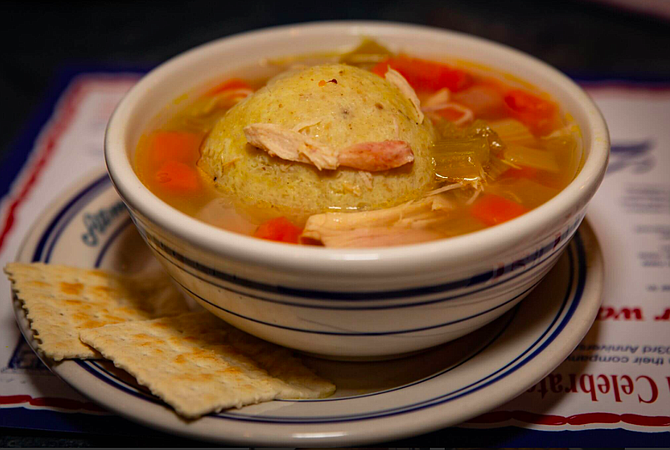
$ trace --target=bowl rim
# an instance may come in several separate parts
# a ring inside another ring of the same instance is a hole
[[[105,135],[104,150],[106,168],[117,191],[125,202],[161,228],[208,253],[226,257],[245,264],[278,269],[284,272],[358,275],[409,272],[417,273],[436,268],[444,269],[449,261],[460,263],[475,261],[507,250],[539,229],[546,228],[559,218],[576,214],[575,205],[585,205],[595,192],[605,174],[609,155],[609,133],[603,116],[589,96],[575,83],[555,68],[531,56],[507,46],[468,34],[420,25],[377,21],[324,21],[274,27],[246,32],[226,37],[198,46],[166,61],[145,75],[126,95],[116,108],[108,123]],[[162,201],[144,186],[135,173],[125,146],[127,130],[125,124],[132,112],[141,102],[143,95],[173,71],[211,54],[287,34],[311,34],[329,33],[382,36],[389,33],[436,35],[464,41],[501,52],[549,78],[583,110],[591,133],[589,142],[584,141],[584,148],[590,150],[577,177],[553,198],[522,216],[499,225],[463,235],[425,243],[381,248],[337,249],[292,245],[267,241],[224,230],[191,217]]]

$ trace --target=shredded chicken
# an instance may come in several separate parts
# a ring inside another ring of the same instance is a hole
[[[436,195],[432,195],[428,197],[425,197],[431,201],[431,211],[446,211],[454,209],[455,207],[452,202],[443,196]]]
[[[434,195],[452,190],[461,188],[464,186],[460,183],[455,183],[447,185],[446,185],[434,190],[429,193],[429,195]]]
[[[434,231],[426,229],[400,228],[395,227],[386,227],[382,228],[361,228],[345,233],[336,233],[323,238],[322,241],[327,247],[344,248],[358,248],[379,247],[412,244],[426,242],[438,239],[444,236]]]
[[[447,109],[452,109],[462,113],[461,117],[460,117],[452,122],[456,125],[461,125],[470,122],[474,120],[474,114],[472,110],[464,106],[454,102],[446,102],[442,103],[435,103],[423,108],[424,111],[429,114],[439,111]]]
[[[474,203],[474,202],[482,192],[483,192],[484,188],[482,184],[479,180],[476,180],[472,185],[475,191],[471,197],[465,202],[466,205],[470,205]]]
[[[239,160],[241,159],[239,156],[228,161],[223,162],[221,167],[224,168],[234,164]]]
[[[317,125],[322,121],[320,120],[307,120],[309,121],[304,121],[300,123],[293,127],[293,131],[299,132],[303,130],[304,129]]]
[[[473,195],[466,203],[466,205],[470,205],[474,203],[474,202],[478,197],[482,191],[482,189],[477,189]]]
[[[360,171],[356,173],[358,174],[358,176],[361,180],[364,186],[370,191],[373,187],[373,180],[372,175],[370,172],[364,171]]]
[[[301,239],[321,242],[328,247],[358,247],[393,245],[401,243],[420,242],[439,238],[440,234],[427,228],[437,221],[443,220],[445,214],[455,209],[453,203],[442,196],[434,195],[391,208],[354,213],[328,213],[313,215],[307,221]]]
[[[444,88],[438,91],[426,100],[421,109],[425,112],[430,112],[438,110],[443,108],[445,104],[450,103],[451,94],[450,89]]]
[[[253,145],[268,152],[269,154],[286,160],[313,164],[320,170],[326,169],[335,170],[339,166],[337,152],[296,131],[287,129],[276,124],[251,124],[243,129],[248,142]]]
[[[414,107],[418,118],[418,123],[422,123],[424,119],[424,115],[421,109],[420,101],[414,90],[404,77],[399,72],[389,67],[385,75],[386,80],[398,87],[402,94],[408,98]]]
[[[441,205],[441,200],[437,200],[437,196],[430,196],[414,201],[405,203],[394,207],[370,211],[350,213],[343,213],[337,212],[312,215],[308,220],[305,229],[306,231],[312,228],[310,225],[340,230],[344,230],[367,226],[374,227],[389,226],[406,217],[433,210],[433,206],[436,201]]]
[[[245,88],[239,88],[241,89],[227,90],[219,94],[216,95],[219,97],[246,97],[254,93],[255,92],[251,89]]]
[[[227,90],[212,97],[195,115],[209,115],[214,109],[223,107],[228,108],[244,99],[255,92],[253,90],[245,88],[239,88],[241,89]]]
[[[414,161],[414,155],[409,145],[403,141],[382,141],[380,142],[365,142],[352,145],[343,149],[339,153],[339,164],[349,167],[370,172],[390,170]]]
[[[540,138],[543,140],[547,140],[564,137],[576,134],[579,134],[579,128],[575,125],[568,125],[556,130],[549,134]]]
[[[357,196],[360,197],[362,193],[361,187],[357,184],[352,184],[345,182],[342,185],[344,192],[348,192],[352,193]]]
[[[454,125],[459,125],[470,122],[474,120],[474,113],[468,108],[457,103],[449,103],[448,107],[456,110],[464,114],[458,119],[454,121]]]
[[[474,114],[471,109],[458,103],[451,101],[451,92],[445,88],[440,90],[426,100],[421,109],[426,113],[431,113],[442,110],[451,109],[461,112],[462,116],[455,120],[453,124],[460,125],[474,120]]]
[[[330,148],[295,130],[291,130],[275,124],[264,124],[260,123],[250,125],[244,128],[245,137],[250,144],[284,160],[306,163],[316,166],[320,170],[336,170],[340,165],[369,172],[382,171],[399,167],[414,160],[414,155],[409,145],[403,141],[366,142],[357,144],[338,150]]]

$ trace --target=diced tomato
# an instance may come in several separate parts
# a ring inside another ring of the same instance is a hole
[[[470,75],[461,70],[453,68],[448,65],[431,61],[411,57],[403,55],[386,59],[375,66],[372,71],[378,75],[384,77],[389,67],[399,72],[416,91],[436,91],[443,88],[446,88],[453,92],[459,91],[469,86],[472,82]]]
[[[296,226],[284,217],[277,217],[269,220],[261,224],[257,229],[254,234],[255,237],[263,239],[281,242],[297,244],[302,233],[302,229]]]
[[[179,161],[165,161],[157,171],[155,175],[155,180],[158,186],[173,194],[187,194],[196,192],[199,187],[199,176],[195,168]]]
[[[485,194],[475,202],[471,209],[471,215],[486,225],[490,226],[499,224],[515,218],[527,212],[529,210],[517,203],[499,196],[491,194]]]
[[[153,134],[150,139],[149,156],[149,161],[153,168],[161,167],[166,161],[176,161],[188,164],[195,164],[199,157],[199,148],[203,137],[201,134],[173,131],[161,131]]]
[[[505,103],[510,114],[530,128],[533,133],[543,135],[551,131],[553,126],[557,111],[557,107],[553,102],[546,100],[522,90],[514,89],[507,92],[504,98]]]
[[[225,81],[214,88],[207,93],[211,96],[216,95],[228,90],[247,89],[252,89],[250,85],[242,79],[236,78],[232,78]]]

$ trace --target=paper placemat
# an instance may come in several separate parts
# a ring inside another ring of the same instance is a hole
[[[604,83],[585,86],[604,114],[609,127],[612,143],[610,162],[605,180],[588,208],[587,217],[599,240],[605,261],[605,282],[602,307],[594,325],[583,341],[561,366],[524,394],[500,408],[471,421],[471,426],[517,425],[540,430],[626,429],[635,431],[654,432],[670,430],[670,133],[667,120],[670,116],[670,89],[654,89],[622,84]]]
[[[670,113],[670,83],[665,87],[606,82],[591,82],[584,86],[600,107],[610,127],[613,146],[608,176],[588,209],[587,217],[595,230],[603,250],[606,270],[603,306],[592,330],[570,357],[550,375],[516,399],[459,427],[463,433],[473,428],[486,428],[482,436],[502,427],[518,427],[529,432],[525,445],[546,443],[543,431],[618,429],[642,433],[663,433],[663,440],[670,442],[670,271],[670,128],[666,123]],[[45,109],[41,119],[0,169],[0,178],[14,182],[0,184],[0,267],[13,260],[27,231],[44,209],[80,176],[103,165],[102,147],[105,127],[113,108],[140,76],[136,73],[81,73],[71,77]],[[53,375],[40,362],[25,343],[15,324],[8,279],[0,276],[0,426],[95,433],[146,434],[150,431],[100,410]],[[612,432],[613,442],[599,441],[601,445],[622,445]]]

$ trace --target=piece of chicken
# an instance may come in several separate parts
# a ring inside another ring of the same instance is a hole
[[[358,143],[343,149],[334,149],[296,131],[272,124],[252,124],[243,129],[248,142],[256,147],[266,151],[273,156],[277,156],[285,160],[305,163],[314,165],[320,170],[336,170],[340,165],[360,170],[371,172],[390,170],[412,162],[414,158],[413,152],[406,142],[400,141],[366,142]]]
[[[410,202],[390,208],[371,211],[352,213],[328,213],[313,215],[307,221],[301,239],[305,242],[317,241],[328,247],[370,247],[417,243],[437,239],[443,236],[432,228],[439,222],[448,218],[449,214],[455,210],[453,203],[441,195],[433,195],[416,201]]]

